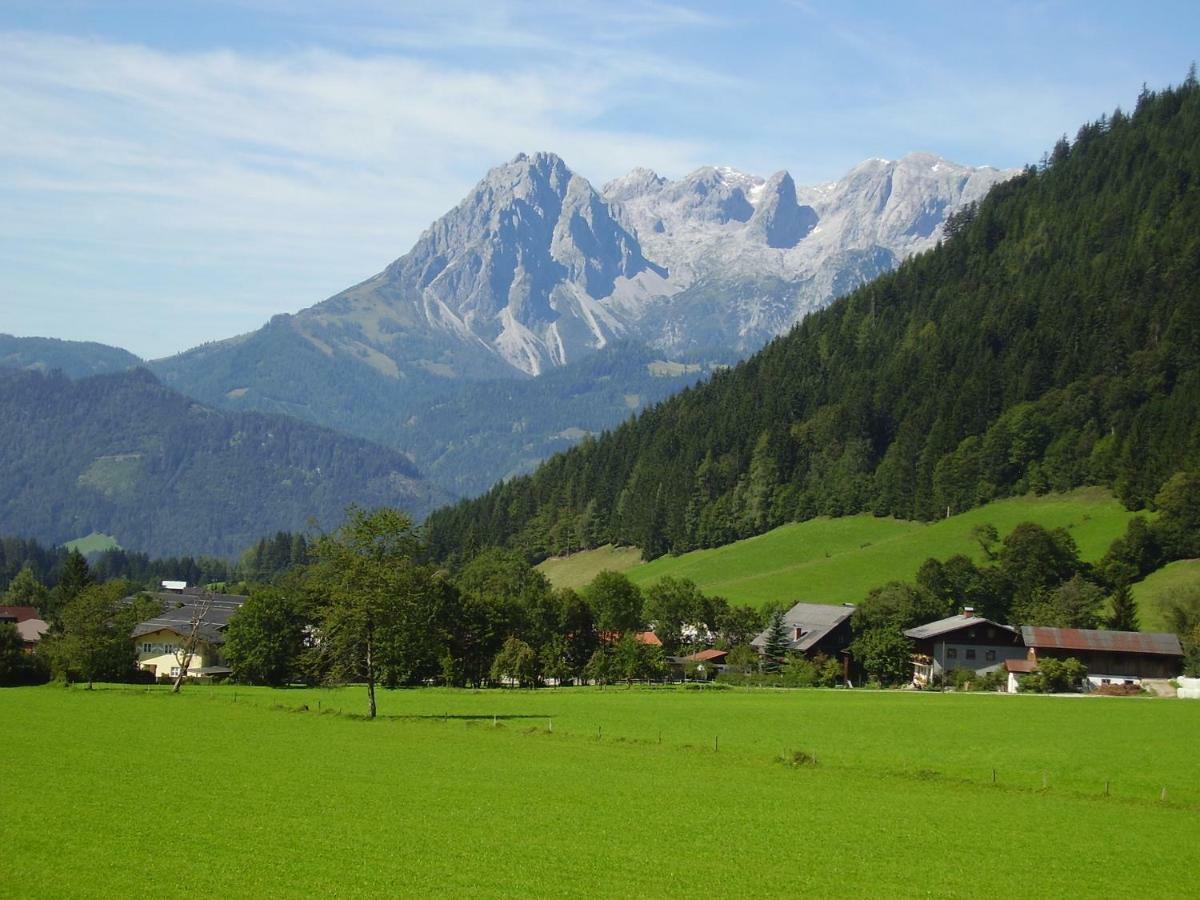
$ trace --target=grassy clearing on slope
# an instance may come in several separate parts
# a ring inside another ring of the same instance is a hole
[[[121,548],[116,538],[106,534],[97,532],[92,532],[86,536],[67,542],[63,546],[70,550],[77,550],[85,556],[95,553],[100,553],[112,549],[117,550]]]
[[[1131,591],[1138,605],[1141,629],[1145,631],[1166,630],[1166,624],[1163,612],[1163,602],[1192,591],[1200,590],[1200,560],[1193,559],[1174,562],[1151,574],[1142,581],[1133,585]]]
[[[383,692],[381,721],[317,714],[315,707],[362,706],[362,689],[307,691],[190,688],[176,698],[160,690],[68,690],[52,687],[0,691],[0,720],[6,723],[6,774],[12,784],[38,784],[37,802],[14,790],[0,793],[0,834],[5,882],[27,896],[123,896],[174,891],[190,872],[213,896],[310,895],[676,895],[695,888],[698,876],[725,895],[822,896],[978,895],[981,872],[1037,872],[1035,894],[1178,896],[1193,876],[1194,850],[1166,836],[1191,834],[1200,800],[1189,750],[1200,737],[1200,721],[1184,701],[800,691],[697,692],[625,690],[464,691],[426,690]],[[1119,822],[1121,852],[1081,853],[1071,835],[1107,833]],[[775,761],[795,749],[817,755],[819,765],[794,768]],[[799,857],[804,863],[781,872],[778,861]],[[305,714],[272,707],[305,703]]]
[[[625,572],[642,563],[641,550],[633,547],[615,547],[609,544],[595,549],[565,556],[546,559],[538,567],[556,587],[579,588],[589,583],[602,571],[608,570]]]
[[[734,602],[760,605],[770,600],[826,602],[860,602],[870,589],[892,580],[912,580],[921,564],[930,557],[945,558],[961,552],[982,561],[980,549],[970,538],[971,529],[979,523],[992,523],[1003,536],[1024,520],[1069,530],[1087,561],[1099,559],[1133,516],[1103,488],[1087,488],[1065,494],[1004,500],[931,524],[860,515],[835,519],[820,519],[782,526],[768,533],[719,548],[664,558],[626,568],[631,580],[644,585],[668,575],[693,579],[705,592],[722,595]],[[573,556],[557,562],[571,564],[572,586],[579,586],[605,566],[603,549]],[[555,585],[568,584],[559,580],[561,570],[542,566]]]

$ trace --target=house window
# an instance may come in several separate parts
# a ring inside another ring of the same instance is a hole
[[[972,648],[968,648],[965,653],[966,659],[970,660],[974,660],[976,657],[976,651]]]
[[[985,654],[985,659],[990,662],[995,660],[996,656],[995,650],[988,649]]]
[[[176,666],[171,668],[171,677],[178,677],[180,673],[180,667]]]
[[[956,659],[958,655],[957,648],[951,647],[946,649],[946,657],[949,659]]]
[[[148,654],[152,652],[152,643],[143,643],[142,648],[143,652]]]

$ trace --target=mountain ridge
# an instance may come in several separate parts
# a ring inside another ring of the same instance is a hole
[[[145,368],[73,379],[63,374],[0,368],[0,418],[8,438],[0,444],[0,530],[58,544],[94,531],[115,535],[124,547],[161,556],[186,553],[230,556],[265,534],[280,530],[305,530],[313,519],[319,528],[334,527],[349,504],[401,506],[418,515],[447,497],[423,484],[413,463],[397,452],[302,421],[261,413],[232,413],[211,408],[167,388]]]

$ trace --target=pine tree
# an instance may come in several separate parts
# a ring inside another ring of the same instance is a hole
[[[776,612],[768,629],[766,641],[763,650],[763,664],[766,671],[773,673],[778,672],[786,659],[790,642],[787,635],[787,631],[782,612]]]
[[[1111,599],[1112,612],[1108,623],[1110,629],[1120,631],[1140,631],[1140,625],[1137,606],[1127,583],[1123,583],[1118,586]]]

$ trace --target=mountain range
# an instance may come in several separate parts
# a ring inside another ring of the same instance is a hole
[[[961,166],[928,154],[865,162],[836,183],[798,189],[786,171],[764,178],[725,168],[702,168],[675,182],[640,168],[597,189],[553,153],[533,153],[491,170],[461,203],[428,228],[410,251],[373,277],[295,315],[279,315],[257,331],[149,364],[168,385],[214,406],[291,414],[400,449],[444,489],[466,496],[528,469],[569,436],[602,432],[722,365],[736,362],[829,301],[937,242],[947,213],[980,197],[1014,172]],[[497,410],[495,386],[480,391],[478,383],[528,379],[579,366],[564,382],[579,385],[593,355],[607,353],[610,375],[601,400],[594,389],[561,393],[548,384],[517,391]],[[462,413],[430,430],[430,413],[443,408]],[[497,425],[480,433],[478,421]]]
[[[47,540],[66,540],[94,530],[116,534],[126,547],[158,552],[233,552],[263,532],[331,521],[347,502],[392,503],[420,516],[442,497],[475,495],[591,435],[597,435],[744,357],[830,300],[938,242],[946,216],[1014,173],[957,165],[927,154],[864,162],[837,183],[798,188],[786,171],[766,178],[709,166],[674,181],[640,168],[597,189],[552,153],[535,153],[492,169],[462,202],[428,228],[410,251],[370,279],[295,315],[280,314],[257,331],[153,362],[98,344],[0,336],[0,367],[62,373],[82,381],[5,377],[0,383],[6,423],[37,420],[20,393],[40,397],[43,419],[7,447],[1,526]],[[77,418],[90,402],[110,429],[100,432]],[[201,520],[186,510],[185,486],[207,512]],[[58,448],[40,460],[27,440],[35,437]],[[150,369],[108,381],[88,377],[140,367]],[[140,405],[156,412],[135,423],[130,417]],[[213,496],[225,497],[225,512],[210,509]],[[296,465],[291,453],[327,464]],[[330,434],[316,424],[383,446]],[[201,472],[219,480],[206,494]],[[238,435],[261,436],[248,446]],[[316,492],[304,502],[302,484]]]

